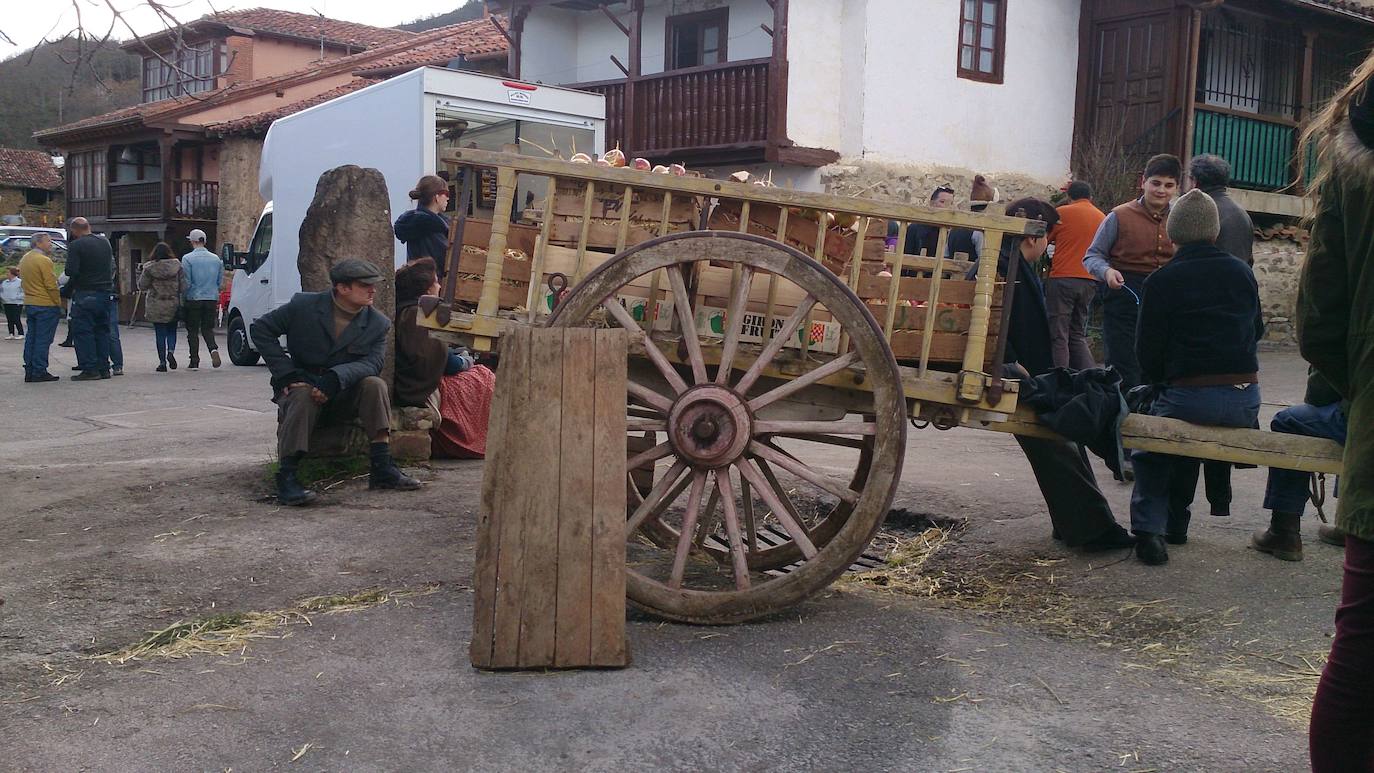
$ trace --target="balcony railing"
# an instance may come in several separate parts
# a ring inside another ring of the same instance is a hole
[[[106,216],[107,208],[107,202],[105,198],[89,198],[85,199],[69,199],[66,206],[68,217],[85,217],[90,218],[95,217],[102,218]]]
[[[159,217],[162,209],[161,202],[162,189],[160,181],[143,182],[109,182],[108,187],[108,218],[124,218]]]
[[[1296,147],[1296,127],[1291,122],[1199,107],[1194,115],[1193,155],[1208,153],[1219,155],[1230,163],[1232,170],[1231,183],[1238,187],[1272,191],[1284,188],[1293,181],[1293,163]]]
[[[572,87],[605,94],[607,109],[607,147],[619,146],[631,154],[653,157],[665,157],[715,150],[729,151],[763,147],[769,139],[770,60],[765,58],[712,65],[638,77],[633,86],[633,116],[629,123],[630,135],[626,137],[626,79],[576,85]]]
[[[176,180],[172,181],[173,189],[172,205],[175,219],[212,220],[217,219],[218,193],[218,182],[212,181]]]

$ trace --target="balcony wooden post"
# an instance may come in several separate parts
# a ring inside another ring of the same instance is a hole
[[[1306,170],[1300,160],[1303,156],[1301,144],[1302,130],[1312,111],[1312,106],[1314,83],[1314,61],[1315,45],[1317,34],[1311,30],[1303,30],[1304,44],[1302,73],[1299,82],[1298,108],[1294,117],[1298,125],[1294,133],[1294,142],[1291,166],[1295,192],[1303,195],[1306,191]]]
[[[642,29],[644,5],[643,0],[632,0],[628,44],[629,69],[623,94],[622,143],[622,150],[627,156],[640,152],[642,144],[638,135],[639,127],[636,118],[637,111],[636,90],[637,82],[642,73]]]
[[[788,60],[787,56],[788,34],[788,10],[789,0],[773,0],[772,49],[768,77],[767,119],[768,124],[765,158],[776,161],[779,149],[788,145],[786,120],[787,108]]]
[[[507,69],[511,77],[517,80],[521,78],[521,65],[523,30],[526,17],[529,12],[529,6],[521,6],[511,8],[509,20],[509,31],[508,64]]]
[[[1202,11],[1195,8],[1189,12],[1187,32],[1188,47],[1185,58],[1184,71],[1180,76],[1185,85],[1183,96],[1184,114],[1181,158],[1185,169],[1194,153],[1194,139],[1196,112],[1197,81],[1200,52],[1201,30],[1203,22]]]
[[[158,139],[160,156],[160,217],[165,220],[170,220],[173,213],[172,201],[173,201],[174,176],[172,167],[175,138],[170,135],[164,135]]]

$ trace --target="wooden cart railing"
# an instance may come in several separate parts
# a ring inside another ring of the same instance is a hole
[[[901,366],[903,386],[913,415],[935,416],[946,426],[967,418],[967,407],[1008,415],[1015,407],[1015,383],[996,376],[1008,306],[1001,302],[1003,283],[996,277],[996,256],[1005,238],[1043,234],[1041,223],[1016,218],[931,209],[927,207],[693,177],[682,177],[502,153],[462,149],[442,159],[465,182],[495,177],[494,209],[490,218],[454,218],[448,282],[443,297],[422,303],[422,322],[436,333],[486,350],[510,325],[535,323],[549,310],[542,302],[547,277],[564,273],[574,285],[602,262],[646,239],[701,228],[756,234],[802,250],[836,274],[870,306]],[[899,247],[909,228],[920,225],[939,229],[936,256],[884,252],[888,221],[897,222]],[[974,256],[944,257],[952,228],[980,229],[984,234],[983,255],[973,280],[963,278]],[[532,179],[541,180],[546,192],[538,226],[510,222],[519,185]],[[762,344],[789,309],[773,284],[757,300],[765,307]],[[698,291],[728,298],[734,286],[723,270],[702,278]],[[810,352],[811,334],[802,337],[802,353],[816,356],[801,372],[771,375],[794,377],[824,364],[826,352]],[[837,373],[819,383],[855,389],[854,379]],[[665,356],[675,360],[675,347],[668,336],[653,336]],[[666,289],[657,274],[644,289],[652,300]],[[466,212],[473,195],[468,185],[462,185],[458,212]],[[512,245],[520,246],[525,259],[510,257]],[[847,341],[839,340],[828,354],[844,351]],[[684,205],[699,216],[683,218]],[[573,191],[580,193],[580,202],[567,199]],[[652,313],[640,320],[649,327]]]

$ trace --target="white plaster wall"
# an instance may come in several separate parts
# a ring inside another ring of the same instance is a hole
[[[864,0],[794,0],[789,5],[788,44],[788,85],[787,132],[789,139],[799,146],[834,150],[846,156],[862,153],[862,134],[857,130],[862,124],[862,89],[855,89],[853,94],[848,94],[845,85],[862,83],[863,55],[862,25]],[[858,42],[845,25],[854,23],[856,18],[860,21]],[[849,132],[843,131],[850,121],[857,123]]]
[[[619,79],[625,76],[609,58],[613,54],[628,68],[628,37],[599,11],[573,12],[542,6],[533,9],[527,18],[522,41],[522,77],[528,80],[559,84]],[[772,23],[773,12],[764,0],[652,0],[646,3],[642,24],[641,72],[646,75],[663,72],[666,40],[666,20],[669,16],[729,6],[727,57],[732,61],[768,57],[771,53],[771,38],[759,25]],[[630,15],[627,3],[619,3],[608,7],[627,27]],[[801,0],[805,2],[837,3],[841,0]]]
[[[993,177],[1000,172],[1022,173],[1048,183],[1061,182],[1069,170],[1077,72],[1078,24],[1081,0],[1019,0],[1008,3],[1007,38],[1003,84],[989,84],[957,78],[956,69],[960,0],[867,0],[866,36],[845,34],[849,46],[861,40],[866,47],[863,107],[863,156],[869,160],[897,164],[933,164],[970,169]],[[793,4],[795,17],[798,8],[823,0],[802,0]],[[789,114],[799,109],[789,93]]]

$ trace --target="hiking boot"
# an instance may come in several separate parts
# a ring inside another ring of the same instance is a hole
[[[1137,533],[1135,548],[1137,557],[1145,564],[1155,566],[1164,564],[1168,562],[1168,555],[1164,537],[1158,534],[1146,533]]]
[[[111,379],[113,375],[111,371],[108,370],[99,372],[99,379]]]
[[[60,377],[45,371],[44,373],[30,375],[25,377],[25,383],[43,383],[56,381],[60,381]]]
[[[187,369],[194,371],[199,371],[199,360],[193,357],[189,362]]]
[[[156,367],[156,372],[168,372],[167,364],[163,363]]]
[[[1186,532],[1167,532],[1164,536],[1164,540],[1167,544],[1176,545],[1182,545],[1186,544],[1188,540],[1188,536]]]
[[[176,370],[178,366],[175,356],[172,352],[168,352],[167,359],[167,367],[172,370]]]
[[[101,373],[97,371],[84,371],[76,375],[71,376],[69,380],[76,381],[88,381],[99,380],[103,377]]]
[[[213,368],[217,368],[221,367],[222,361],[218,348],[210,351],[210,356]]]
[[[394,462],[391,456],[388,443],[378,442],[370,444],[370,462],[369,489],[389,489],[405,491],[415,490],[421,488],[421,482],[405,474]]]
[[[1272,555],[1276,558],[1287,561],[1302,561],[1302,544],[1300,532],[1300,514],[1272,512],[1270,525],[1267,530],[1255,532],[1252,537],[1251,546],[1258,551]]]
[[[1318,530],[1318,538],[1321,542],[1338,547],[1344,547],[1346,535],[1341,529],[1333,526],[1322,524]]]
[[[295,469],[288,470],[283,468],[276,473],[277,498],[279,503],[285,506],[302,506],[313,502],[317,497],[316,493],[305,488],[299,481]]]
[[[1087,542],[1081,546],[1082,551],[1086,553],[1103,552],[1131,548],[1137,544],[1137,539],[1123,528],[1117,525],[1106,533]]]

